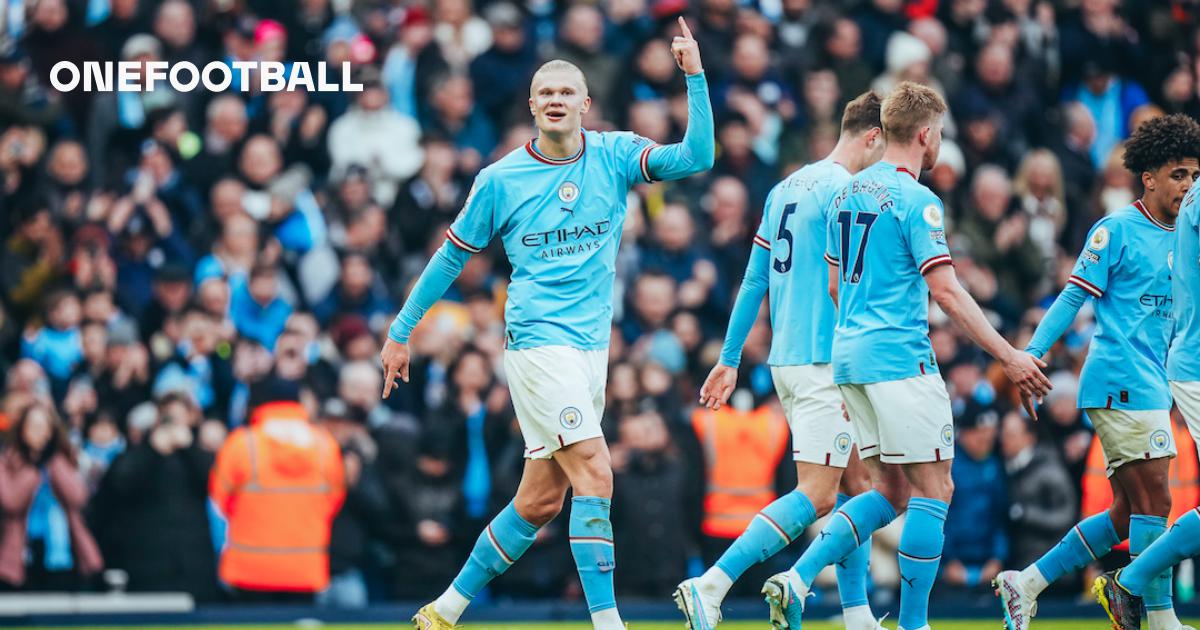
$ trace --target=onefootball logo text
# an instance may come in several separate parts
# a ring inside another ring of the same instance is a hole
[[[221,92],[231,88],[235,72],[239,79],[237,88],[245,93],[255,87],[262,92],[292,91],[299,89],[318,92],[362,92],[364,85],[351,81],[351,62],[343,62],[340,77],[333,77],[325,62],[314,63],[296,62],[286,65],[282,62],[234,61],[230,63],[216,61],[205,64],[202,69],[187,61],[172,64],[164,61],[85,62],[81,65],[67,61],[60,61],[53,66],[50,73],[50,82],[57,91],[66,92],[80,89],[86,92],[148,92],[154,90],[157,84],[167,83],[178,92],[191,92],[202,84],[207,91]],[[251,85],[256,75],[257,85]]]

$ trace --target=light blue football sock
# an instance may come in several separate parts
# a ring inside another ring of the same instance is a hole
[[[1121,571],[1118,582],[1133,594],[1143,596],[1147,594],[1151,583],[1165,572],[1170,571],[1184,559],[1200,554],[1200,507],[1189,511],[1176,520],[1168,532],[1157,539],[1140,553],[1137,558]],[[1131,540],[1133,537],[1133,523],[1131,518]]]
[[[806,585],[811,586],[816,576],[824,567],[844,559],[862,545],[874,531],[886,525],[896,518],[895,510],[881,493],[874,489],[851,499],[833,514],[828,523],[795,564],[794,569]]]
[[[1166,517],[1135,514],[1130,516],[1129,537],[1129,546],[1131,561],[1135,561],[1154,542],[1165,533],[1167,522]],[[1172,609],[1172,585],[1173,565],[1154,575],[1143,587],[1143,599],[1147,611]]]
[[[939,500],[922,497],[912,497],[908,504],[907,514],[898,549],[901,583],[900,613],[898,623],[900,628],[915,630],[927,625],[928,599],[939,570],[944,540],[944,524],[949,504]]]
[[[615,553],[610,515],[610,500],[602,497],[577,496],[573,498],[569,523],[569,536],[571,552],[575,560],[590,614],[616,607],[613,578],[615,567]]]
[[[454,588],[468,600],[472,599],[493,579],[506,571],[533,543],[539,528],[529,523],[517,513],[514,504],[510,502],[491,522],[479,536],[467,561],[453,582]]]
[[[867,576],[871,547],[871,537],[867,536],[857,548],[842,560],[836,563],[836,573],[841,605],[845,609],[868,605],[867,588]],[[840,509],[851,497],[840,492],[837,497],[836,509]]]
[[[1038,570],[1048,583],[1053,583],[1067,573],[1079,570],[1093,560],[1097,560],[1107,554],[1120,541],[1107,510],[1087,518],[1076,525],[1060,540],[1059,544],[1038,559],[1035,564]]]
[[[815,509],[806,495],[797,489],[767,505],[751,522],[745,531],[737,538],[716,563],[717,567],[733,581],[741,577],[744,572],[756,563],[764,561],[777,553],[797,538],[816,518]]]

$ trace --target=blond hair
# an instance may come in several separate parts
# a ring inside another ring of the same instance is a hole
[[[912,142],[922,128],[933,123],[935,119],[946,113],[948,109],[945,101],[934,89],[909,81],[905,81],[896,85],[881,104],[881,117],[885,138],[888,143],[906,144]]]
[[[568,61],[560,59],[554,59],[544,63],[534,74],[531,80],[530,88],[531,98],[533,94],[534,86],[542,75],[557,72],[565,72],[577,74],[583,87],[584,94],[586,95],[588,88],[585,75],[579,67]]]

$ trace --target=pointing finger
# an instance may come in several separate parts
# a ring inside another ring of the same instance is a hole
[[[387,399],[393,386],[395,375],[395,370],[393,366],[388,364],[384,382],[384,389],[382,394],[382,398]]]
[[[686,22],[681,15],[678,20],[683,36],[688,39],[693,39],[692,34]]]

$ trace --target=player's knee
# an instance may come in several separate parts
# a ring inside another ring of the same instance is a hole
[[[869,475],[865,474],[857,475],[844,474],[841,483],[841,489],[844,494],[852,497],[869,491],[872,487]]]
[[[555,496],[548,493],[540,496],[525,498],[519,498],[516,503],[516,509],[519,515],[530,523],[538,527],[544,526],[558,516],[562,509],[563,501],[563,496]]]
[[[605,498],[611,498],[613,490],[613,476],[611,467],[606,464],[585,467],[581,479],[574,484],[575,494],[579,496],[595,496]]]
[[[882,484],[875,489],[886,499],[893,508],[897,514],[902,513],[906,508],[911,495],[911,491],[908,487],[897,484]]]

